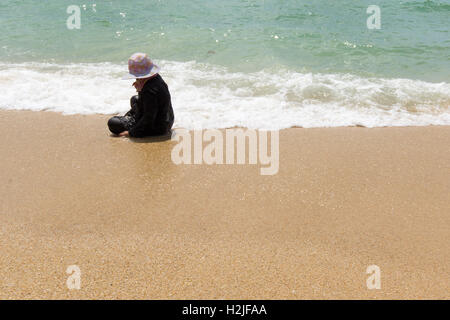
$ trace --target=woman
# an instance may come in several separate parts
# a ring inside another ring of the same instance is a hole
[[[115,116],[108,120],[108,127],[112,133],[121,136],[140,137],[160,135],[164,135],[169,133],[172,127],[174,120],[174,115],[171,103],[171,97],[167,85],[159,74],[160,68],[154,64],[152,62],[145,53],[134,53],[128,61],[128,66],[129,72],[123,79],[137,79],[133,84],[139,94],[132,97],[130,103],[132,108],[123,116]]]

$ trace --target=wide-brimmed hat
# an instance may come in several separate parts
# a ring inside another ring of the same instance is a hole
[[[135,53],[129,58],[128,62],[128,66],[129,74],[124,75],[122,79],[138,79],[150,77],[160,72],[160,68],[151,61],[145,53]]]

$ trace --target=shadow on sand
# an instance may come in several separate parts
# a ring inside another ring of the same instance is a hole
[[[128,137],[128,138],[131,142],[138,143],[150,143],[161,142],[166,141],[171,139],[172,135],[172,131],[164,135],[156,136],[151,136],[142,138],[138,138]],[[119,138],[119,136],[114,134],[110,134],[110,137]]]

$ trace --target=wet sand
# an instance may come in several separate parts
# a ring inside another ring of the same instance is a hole
[[[361,128],[289,129],[280,131],[280,165],[278,175],[261,176],[259,165],[174,165],[170,156],[175,142],[169,140],[157,142],[110,137],[105,125],[107,116],[65,116],[50,112],[0,111],[1,197],[0,222],[0,299],[7,299],[274,299],[349,299],[450,298],[450,127]],[[368,290],[366,269],[371,264],[381,268],[381,290]],[[81,269],[81,290],[68,290],[66,268],[75,264]]]

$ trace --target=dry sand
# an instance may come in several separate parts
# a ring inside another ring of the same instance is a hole
[[[0,239],[0,298],[52,298],[206,299],[405,298],[450,298],[450,127],[288,129],[280,132],[280,170],[276,176],[261,176],[256,165],[174,165],[169,157],[175,142],[169,140],[155,143],[110,137],[105,124],[107,116],[64,116],[50,112],[0,111],[1,184]],[[81,270],[81,290],[68,290],[66,267],[77,264]],[[374,264],[381,268],[381,290],[368,290],[366,268]]]

